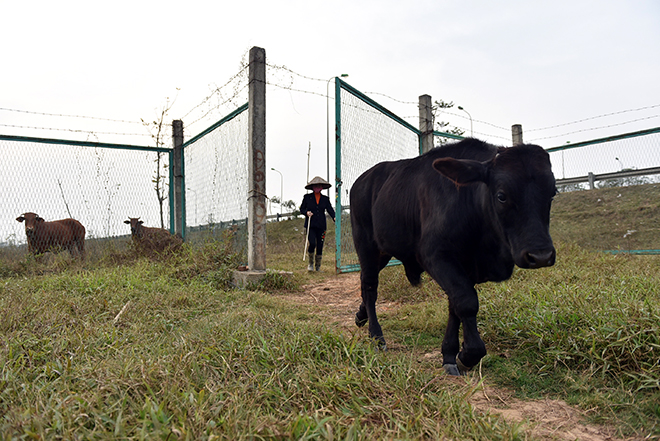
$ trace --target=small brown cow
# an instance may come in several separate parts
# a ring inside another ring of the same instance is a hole
[[[130,218],[123,223],[130,224],[132,239],[137,249],[146,252],[157,252],[172,251],[178,249],[183,242],[182,238],[178,235],[172,235],[168,230],[161,228],[145,227],[139,218]]]
[[[19,222],[25,222],[25,230],[27,238],[29,252],[36,255],[45,253],[49,251],[56,252],[64,249],[68,249],[72,256],[77,252],[81,257],[84,257],[84,244],[86,231],[84,226],[77,220],[70,218],[47,222],[37,214],[28,212],[23,214],[15,219]]]

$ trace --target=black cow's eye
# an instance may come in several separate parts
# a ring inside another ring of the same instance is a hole
[[[507,201],[507,197],[506,194],[502,192],[498,192],[496,196],[499,202],[504,203],[508,202]]]

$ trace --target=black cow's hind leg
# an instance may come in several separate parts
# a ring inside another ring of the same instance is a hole
[[[378,321],[375,305],[377,298],[378,276],[378,271],[369,271],[369,269],[363,267],[361,273],[361,285],[362,303],[356,317],[356,324],[361,327],[368,322],[369,335],[376,341],[380,349],[386,350],[386,343],[382,333],[382,329]]]
[[[386,344],[381,328],[378,322],[375,306],[377,298],[378,278],[379,272],[385,267],[391,259],[391,256],[384,254],[379,254],[377,261],[377,269],[374,269],[369,263],[365,263],[366,259],[361,260],[362,269],[361,272],[361,286],[362,302],[358,311],[355,317],[355,323],[359,328],[369,323],[369,331],[370,337],[374,338],[378,343],[380,349],[385,350]]]
[[[456,316],[450,303],[449,308],[448,321],[442,345],[443,362],[443,366],[447,374],[456,376],[461,375],[461,371],[457,365],[457,356],[460,348],[459,341],[460,319]]]

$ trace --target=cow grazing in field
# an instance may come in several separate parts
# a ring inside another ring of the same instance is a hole
[[[156,252],[161,253],[167,251],[172,251],[177,249],[182,245],[183,241],[181,237],[177,235],[172,235],[168,230],[161,228],[145,227],[139,218],[130,218],[123,223],[130,224],[132,239],[137,249],[144,252]]]
[[[552,200],[556,192],[555,181],[547,152],[537,145],[519,145],[508,148],[499,148],[474,139],[466,140],[434,149],[416,158],[378,164],[364,173],[355,181],[350,193],[350,204],[353,239],[361,267],[361,285],[362,303],[356,315],[356,324],[361,327],[368,323],[369,334],[384,348],[385,342],[375,309],[379,273],[393,256],[401,261],[410,284],[419,285],[422,272],[426,271],[447,294],[449,314],[442,349],[444,370],[451,375],[461,375],[476,365],[487,352],[477,328],[478,299],[474,284],[490,281],[504,281],[512,275],[514,264],[521,268],[540,268],[554,265],[556,254],[549,232],[549,219]],[[463,346],[459,347],[459,327],[463,325]]]
[[[45,253],[49,251],[56,252],[64,249],[68,249],[72,256],[77,253],[84,258],[85,227],[78,221],[71,218],[47,222],[37,214],[28,212],[16,218],[17,222],[25,222],[25,230],[27,238],[29,252],[36,255]]]

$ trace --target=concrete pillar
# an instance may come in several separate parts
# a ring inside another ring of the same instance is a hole
[[[421,95],[419,98],[419,129],[421,133],[421,154],[426,153],[434,147],[433,122],[432,99],[431,95]]]
[[[174,187],[173,195],[174,199],[174,233],[180,235],[185,239],[185,178],[184,173],[183,146],[183,122],[180,120],[174,120],[172,124],[173,136],[173,143],[174,151],[172,169],[173,167]]]
[[[249,53],[249,78],[248,121],[249,127],[248,180],[249,191],[248,198],[248,266],[251,271],[266,271],[266,217],[267,213],[266,194],[266,63],[265,50],[254,46]]]
[[[512,135],[513,145],[516,145],[523,144],[523,136],[522,125],[518,124],[514,124],[516,125],[512,125]]]

